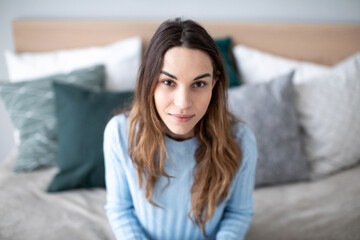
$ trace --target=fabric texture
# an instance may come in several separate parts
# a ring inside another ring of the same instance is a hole
[[[304,157],[302,145],[295,108],[293,85],[292,79],[294,72],[277,78],[266,83],[250,84],[235,88],[229,90],[228,97],[230,111],[241,120],[246,122],[253,130],[258,141],[259,157],[256,173],[256,187],[306,180],[308,179],[308,171],[306,159]]]
[[[28,173],[16,173],[12,171],[16,157],[16,150],[6,158],[0,161],[0,214],[7,217],[0,217],[0,239],[26,239],[37,240],[42,239],[61,240],[65,239],[88,240],[115,240],[103,207],[106,203],[106,191],[100,188],[69,191],[59,194],[50,194],[45,191],[48,183],[57,171],[54,167]],[[360,206],[360,186],[357,182],[360,174],[360,165],[318,181],[292,184],[256,189],[253,194],[255,214],[245,240],[277,240],[281,239],[302,240],[337,239],[346,240],[360,239],[360,214],[358,210]],[[165,229],[170,223],[162,225],[154,223],[159,229]]]
[[[94,91],[67,84],[53,83],[58,130],[58,143],[57,164],[60,170],[53,179],[49,186],[48,191],[53,192],[67,190],[77,188],[86,188],[105,187],[105,176],[103,150],[102,146],[103,142],[103,134],[106,124],[110,119],[114,111],[120,109],[132,100],[133,92],[128,92],[116,93],[101,91]]]
[[[104,132],[104,149],[106,172],[107,200],[106,209],[109,220],[117,239],[205,239],[202,235],[199,227],[193,223],[188,216],[191,207],[190,190],[193,183],[193,169],[195,165],[194,153],[198,145],[196,137],[182,141],[177,141],[165,136],[165,143],[169,154],[172,160],[166,159],[164,167],[165,171],[173,177],[169,181],[164,177],[159,178],[154,188],[153,201],[161,207],[155,207],[146,200],[144,189],[139,187],[137,171],[128,154],[128,118],[124,115],[118,115],[109,122]],[[244,238],[251,220],[253,212],[252,208],[253,202],[252,197],[257,156],[257,150],[255,138],[250,129],[239,122],[234,128],[234,132],[243,152],[243,159],[242,164],[232,183],[231,196],[224,202],[218,206],[212,220],[206,224],[206,231],[210,239],[239,240]]]
[[[303,129],[306,157],[309,161],[311,179],[317,179],[353,166],[360,162],[360,150],[359,146],[360,138],[360,114],[358,110],[360,103],[360,53],[351,56],[336,65],[332,67],[328,67],[307,62],[296,61],[276,56],[247,47],[239,45],[234,50],[234,54],[237,61],[237,65],[244,81],[249,83],[262,82],[267,81],[281,72],[293,69],[296,69],[294,80],[296,99],[296,108],[299,119],[299,123]]]
[[[305,133],[306,152],[310,162],[312,179],[317,179],[353,166],[360,162],[360,113],[359,109],[360,103],[360,53],[347,59],[334,67],[331,72],[323,75],[311,78],[307,81],[297,84],[297,108],[300,122],[304,129]]]
[[[68,74],[58,74],[35,80],[30,81],[10,83],[8,82],[0,83],[0,94],[10,115],[13,124],[19,133],[19,141],[20,141],[18,157],[14,169],[16,172],[25,171],[30,171],[39,168],[52,166],[56,165],[57,141],[57,129],[54,104],[54,95],[51,85],[53,81],[60,81],[93,88],[98,89],[102,87],[105,77],[105,73],[104,66],[100,65],[88,68],[76,70]]]
[[[99,188],[88,190],[84,189],[58,194],[49,194],[46,190],[48,184],[56,172],[57,168],[48,168],[30,172],[13,173],[15,160],[17,155],[16,148],[8,155],[8,159],[1,159],[0,164],[0,215],[0,239],[5,240],[44,240],[48,239],[55,240],[73,239],[80,240],[115,240],[105,214],[104,207],[106,201],[104,189]]]
[[[239,86],[241,82],[239,79],[236,69],[234,66],[233,58],[231,48],[232,50],[232,41],[230,37],[225,37],[227,38],[216,38],[214,39],[217,46],[220,52],[221,56],[222,57],[225,69],[228,76],[229,82],[229,87],[232,87]]]
[[[59,73],[68,73],[76,69],[101,64],[105,65],[106,75],[105,88],[112,91],[120,91],[133,90],[135,86],[137,73],[139,68],[142,54],[142,42],[140,37],[134,37],[122,40],[109,45],[103,46],[65,50],[41,53],[25,53],[17,54],[6,50],[5,55],[10,81],[23,81]]]
[[[0,160],[0,212],[4,217],[0,217],[0,239],[24,239],[35,240],[42,239],[61,240],[65,239],[88,240],[97,240],[102,239],[111,240],[115,239],[105,214],[104,207],[106,203],[106,191],[100,188],[69,191],[59,194],[50,194],[44,191],[56,172],[56,168],[49,168],[29,173],[16,173],[12,171],[16,157],[16,151],[12,151],[8,158]],[[302,240],[336,239],[347,240],[360,239],[360,214],[358,210],[360,206],[360,185],[356,184],[360,175],[360,165],[353,168],[318,181],[292,184],[255,189],[254,194],[254,209],[255,213],[245,240],[277,240],[281,239]],[[269,221],[269,219],[281,219],[281,221]],[[31,222],[27,216],[31,216]]]
[[[277,240],[282,239],[301,240],[336,239],[349,240],[360,239],[360,213],[358,210],[360,207],[360,185],[354,183],[357,183],[360,175],[360,166],[356,167],[317,181],[298,183],[259,189],[255,190],[254,198],[255,202],[254,208],[256,212],[246,238],[248,240]]]

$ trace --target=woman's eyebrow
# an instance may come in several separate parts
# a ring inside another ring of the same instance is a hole
[[[163,70],[162,69],[161,73],[166,75],[169,76],[169,77],[174,79],[177,80],[177,78],[173,75]]]
[[[204,73],[206,74],[201,74],[203,75],[197,76],[195,79],[194,77],[194,81],[199,79],[207,77],[211,77],[212,76],[208,73]]]
[[[200,75],[194,78],[194,82],[195,81],[199,79],[207,77],[211,77],[211,74],[207,73]],[[167,75],[167,76],[176,80],[178,80],[176,79],[178,78],[173,75],[163,70],[162,69],[161,73]]]

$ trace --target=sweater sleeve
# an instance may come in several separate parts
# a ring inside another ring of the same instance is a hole
[[[253,208],[253,200],[252,195],[254,187],[254,177],[257,159],[257,147],[255,137],[251,130],[247,126],[243,126],[240,131],[240,136],[236,136],[241,143],[243,159],[241,167],[234,179],[233,186],[231,190],[231,196],[227,202],[219,228],[216,237],[217,240],[229,240],[233,239],[239,240],[244,239],[252,219],[252,215],[254,214]]]
[[[128,239],[147,239],[142,229],[134,212],[134,208],[125,172],[122,166],[121,156],[123,156],[123,151],[127,151],[127,149],[122,149],[123,144],[120,143],[119,132],[119,123],[114,117],[108,124],[104,133],[104,150],[106,185],[106,194],[107,202],[105,207],[108,219],[116,238],[121,240]]]

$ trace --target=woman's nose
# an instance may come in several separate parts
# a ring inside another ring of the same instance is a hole
[[[176,106],[181,109],[187,109],[191,107],[192,105],[192,97],[190,91],[186,89],[182,89],[180,88],[176,91],[175,95],[174,100],[175,107]]]

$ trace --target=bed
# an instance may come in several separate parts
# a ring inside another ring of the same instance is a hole
[[[276,162],[272,176],[265,175],[267,169],[272,169],[269,162],[265,159],[260,162],[259,166],[266,169],[259,169],[259,183],[254,192],[255,206],[255,214],[246,239],[250,240],[263,239],[360,239],[360,164],[360,155],[356,150],[346,164],[340,164],[337,169],[320,170],[313,175],[304,171],[311,171],[312,163],[307,161],[308,154],[313,152],[305,147],[309,133],[300,120],[295,121],[298,141],[296,150],[301,151],[307,165],[297,165],[288,175],[280,171],[284,163]],[[14,172],[14,166],[19,152],[16,146],[7,157],[0,162],[0,239],[114,239],[105,214],[105,190],[101,187],[80,187],[53,192],[47,192],[48,186],[59,169],[55,167],[45,167],[28,171]],[[232,47],[240,44],[247,47],[243,51],[252,50],[257,57],[252,58],[245,54],[231,57],[238,61],[241,56],[259,63],[258,71],[264,68],[273,69],[287,69],[299,65],[298,73],[312,63],[327,71],[338,63],[360,51],[360,26],[356,24],[305,24],[222,22],[201,22],[214,38],[232,37]],[[16,54],[31,52],[37,53],[107,45],[119,40],[138,36],[141,40],[141,52],[145,49],[153,33],[160,22],[156,21],[111,21],[15,20],[13,24],[13,35]],[[270,61],[268,57],[280,56],[280,61],[295,60],[288,67],[284,67],[288,62],[277,65],[264,66],[259,55]],[[358,103],[360,75],[357,75],[357,83],[352,88],[355,92],[348,101]],[[282,147],[289,149],[284,156],[286,164],[293,164],[288,156],[296,156],[289,144],[282,142]],[[240,64],[234,64],[244,80],[253,76],[246,76],[246,71],[255,71]],[[260,82],[262,75],[250,86],[247,94],[260,92],[257,84],[269,84]],[[351,124],[357,124],[353,130],[356,135],[359,128],[358,116],[351,110]],[[272,130],[265,133],[274,133],[284,125],[280,120],[272,125],[266,125]],[[229,97],[239,94],[243,94],[244,84],[229,93]],[[260,133],[256,135],[261,145],[266,137]],[[259,126],[271,121],[267,118],[260,121]],[[123,89],[121,85],[117,90],[130,90],[133,85]],[[359,74],[360,64],[352,70]],[[301,118],[302,112],[295,111],[295,116]],[[113,85],[109,84],[105,87],[111,91]],[[255,117],[249,113],[248,122]],[[355,136],[353,140],[358,145],[359,139]],[[326,78],[332,79],[329,72]],[[283,106],[286,98],[279,104]],[[360,60],[356,60],[354,64],[359,64]],[[294,178],[300,172],[305,173]],[[279,179],[279,175],[288,177]],[[289,137],[294,140],[294,133]],[[270,55],[260,55],[265,52]],[[344,76],[338,73],[336,77]],[[303,82],[298,79],[299,85]],[[354,59],[359,59],[357,54]],[[302,105],[307,105],[305,100]]]

